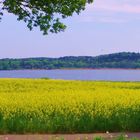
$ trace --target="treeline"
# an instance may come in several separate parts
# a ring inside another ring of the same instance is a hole
[[[140,53],[129,53],[124,52],[120,53],[117,53],[105,55],[95,56],[97,57],[83,56],[76,57],[70,56],[66,57],[54,58],[33,58],[15,59],[0,59],[0,70],[10,70],[29,69],[55,69],[74,68],[132,68],[137,69],[135,68],[140,68]]]

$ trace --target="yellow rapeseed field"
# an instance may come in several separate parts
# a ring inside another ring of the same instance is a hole
[[[51,80],[39,79],[0,79],[0,133],[72,133],[101,132],[110,131],[114,132],[119,131],[140,131],[140,82],[111,82],[77,81]]]

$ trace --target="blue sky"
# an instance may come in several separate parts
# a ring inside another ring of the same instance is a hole
[[[58,34],[50,34],[47,36],[43,36],[41,32],[37,29],[30,32],[26,27],[26,23],[17,21],[15,16],[7,14],[6,13],[0,25],[0,58],[13,58],[36,57],[51,57],[70,56],[68,55],[75,56],[96,56],[96,55],[112,53],[125,51],[136,52],[140,52],[140,0],[95,0],[92,5],[87,5],[86,10],[82,12],[79,16],[75,15],[65,20],[67,27],[66,31]]]

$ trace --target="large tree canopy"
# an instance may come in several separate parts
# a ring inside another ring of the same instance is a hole
[[[17,16],[18,16],[18,20],[22,20],[27,23],[27,27],[31,30],[34,28],[32,27],[39,27],[41,31],[43,31],[44,34],[48,34],[48,32],[56,33],[64,30],[66,27],[59,19],[66,18],[73,15],[73,13],[77,13],[78,14],[83,10],[85,9],[86,3],[91,3],[94,1],[92,0],[0,0],[0,17],[2,16],[4,11],[7,11],[8,13],[12,13]]]

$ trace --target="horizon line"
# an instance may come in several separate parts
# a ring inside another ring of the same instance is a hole
[[[43,56],[27,57],[16,57],[14,58],[15,57],[11,58],[13,57],[6,58],[8,57],[2,58],[0,58],[0,60],[11,59],[30,59],[43,58],[47,58],[52,59],[50,58],[55,59],[56,59],[68,57],[97,57],[102,56],[115,54],[128,53],[140,54],[140,52],[133,52],[121,51],[123,52],[119,52],[107,53],[101,54],[92,56],[90,55],[69,55],[65,56],[53,57],[48,57],[46,56],[47,57]]]

